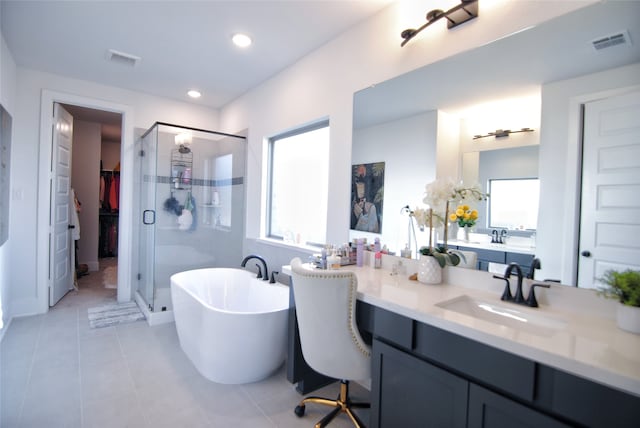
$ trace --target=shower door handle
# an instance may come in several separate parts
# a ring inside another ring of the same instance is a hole
[[[155,211],[153,210],[144,210],[143,213],[143,224],[147,225],[151,225],[155,223]]]

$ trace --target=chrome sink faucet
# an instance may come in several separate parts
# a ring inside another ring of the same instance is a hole
[[[522,289],[522,285],[524,276],[521,267],[515,262],[511,262],[507,268],[503,277],[494,274],[494,278],[504,280],[506,283],[505,289],[501,297],[501,300],[532,307],[538,307],[538,303],[534,291],[535,287],[540,287],[549,288],[549,284],[539,284],[533,283],[530,287],[528,297],[524,300]],[[509,280],[514,269],[516,271],[517,279],[517,284],[516,295],[512,297]]]
[[[259,260],[262,264],[263,270],[261,270],[260,265],[256,264],[257,269],[258,267],[258,272],[256,277],[265,280],[269,280],[267,264],[265,260],[261,256],[257,255],[249,255],[243,259],[242,264],[241,262],[241,267],[246,267],[246,263],[251,259],[255,259]]]

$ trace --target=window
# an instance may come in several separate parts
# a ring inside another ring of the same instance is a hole
[[[489,228],[503,228],[525,230],[535,230],[537,226],[539,195],[539,179],[535,178],[530,178],[526,179],[497,179],[489,180]]]
[[[319,123],[271,138],[269,142],[269,179],[267,213],[267,237],[300,244],[320,245],[325,243],[326,237],[329,155],[329,121]]]

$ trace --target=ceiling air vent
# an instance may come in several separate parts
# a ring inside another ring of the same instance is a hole
[[[125,53],[111,49],[107,50],[107,60],[115,63],[132,67],[135,67],[141,59],[140,57],[130,54]]]
[[[591,42],[593,47],[596,51],[600,51],[611,47],[621,45],[625,45],[630,46],[631,42],[628,31],[624,30],[619,32],[596,39]]]

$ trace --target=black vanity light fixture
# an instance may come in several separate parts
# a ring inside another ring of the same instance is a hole
[[[429,26],[442,18],[446,18],[448,30],[449,29],[453,28],[470,20],[478,16],[478,0],[461,0],[461,3],[446,11],[439,9],[435,9],[428,12],[426,16],[427,22],[417,29],[407,29],[401,32],[402,40],[401,47],[423,30]]]
[[[530,128],[523,128],[521,129],[516,131],[512,131],[507,129],[505,130],[499,129],[494,132],[490,132],[485,135],[474,135],[473,139],[475,140],[477,139],[489,137],[501,138],[502,137],[507,137],[511,134],[514,133],[529,132],[533,132],[534,130]]]

